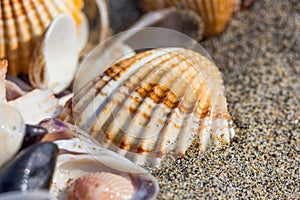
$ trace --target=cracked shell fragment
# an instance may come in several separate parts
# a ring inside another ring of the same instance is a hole
[[[138,164],[157,165],[165,155],[171,152],[177,155],[183,155],[192,142],[197,139],[201,153],[209,147],[219,149],[229,144],[234,135],[231,118],[228,112],[221,74],[215,64],[202,55],[191,50],[180,48],[163,48],[146,51],[138,54],[113,65],[101,75],[86,84],[82,89],[75,93],[72,102],[67,103],[63,115],[66,121],[72,121],[90,134],[99,142],[108,148],[125,156]],[[65,113],[73,111],[73,120]]]

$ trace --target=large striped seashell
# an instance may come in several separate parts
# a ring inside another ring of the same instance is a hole
[[[204,36],[207,37],[219,34],[223,31],[235,8],[236,4],[236,0],[140,0],[141,5],[145,11],[149,11],[169,7],[176,6],[190,9],[199,14],[203,19],[205,26]]]
[[[227,110],[227,106],[221,74],[215,64],[202,55],[191,50],[180,48],[163,48],[143,52],[113,65],[101,75],[85,85],[82,89],[74,94],[73,101],[68,103],[61,117],[68,121],[73,121],[66,113],[72,109],[75,123],[88,132],[98,141],[109,148],[122,154],[139,164],[148,163],[152,165],[170,151],[175,151],[177,155],[183,155],[194,139],[197,138],[202,152],[208,147],[222,148],[224,145],[228,145],[234,134],[231,118]]]
[[[10,64],[9,69],[9,74],[16,75],[20,73],[28,73],[28,62],[37,41],[42,35],[54,17],[61,13],[68,13],[73,16],[75,21],[78,25],[83,21],[82,17],[81,9],[83,6],[83,0],[0,0],[0,58],[7,58]]]

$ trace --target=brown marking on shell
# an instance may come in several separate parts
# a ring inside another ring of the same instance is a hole
[[[10,64],[8,70],[8,74],[17,75],[20,73],[28,74],[28,68],[29,60],[32,54],[32,52],[38,41],[54,17],[61,13],[68,13],[72,15],[77,24],[81,24],[82,18],[81,9],[83,5],[83,0],[35,0],[0,0],[0,58],[7,58]]]
[[[204,36],[207,37],[219,34],[223,31],[225,27],[233,12],[235,5],[234,0],[177,0],[141,0],[140,4],[144,10],[148,11],[175,6],[183,8],[189,9],[199,14],[203,19],[205,25]]]

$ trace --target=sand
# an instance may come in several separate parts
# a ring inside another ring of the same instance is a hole
[[[201,43],[210,54],[223,74],[229,110],[233,118],[236,135],[230,147],[220,151],[213,151],[203,155],[198,152],[196,143],[190,148],[184,158],[176,159],[168,156],[160,168],[151,168],[150,172],[158,178],[161,190],[157,199],[190,199],[209,198],[218,199],[241,198],[282,199],[300,199],[300,193],[300,60],[300,0],[258,0],[253,7],[234,15],[225,32],[218,37],[211,38]]]

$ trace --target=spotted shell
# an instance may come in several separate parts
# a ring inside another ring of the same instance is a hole
[[[88,83],[74,95],[72,102],[68,102],[60,117],[70,122],[74,120],[76,124],[88,132],[98,141],[112,150],[116,151],[139,164],[157,164],[167,153],[175,151],[177,155],[183,155],[194,139],[198,139],[200,151],[204,152],[207,147],[221,148],[229,144],[234,134],[231,118],[227,110],[227,106],[221,74],[215,64],[202,55],[191,50],[180,48],[163,48],[143,52],[115,64],[98,77]],[[67,113],[73,110],[73,120]]]
[[[219,34],[223,31],[235,8],[236,4],[236,0],[140,0],[141,5],[145,11],[149,11],[169,7],[176,6],[190,9],[199,14],[203,19],[205,26],[204,36],[207,37]]]
[[[92,173],[79,178],[73,183],[69,189],[68,196],[68,200],[78,200],[76,199],[85,200],[95,200],[101,198],[101,199],[122,200],[127,200],[132,199],[134,192],[134,187],[131,182],[131,181],[119,175],[107,172],[99,172],[95,173]]]
[[[9,74],[16,75],[20,73],[28,73],[28,65],[30,57],[37,41],[39,39],[55,16],[61,13],[68,13],[72,15],[77,24],[81,24],[82,18],[81,9],[83,5],[83,0],[0,0],[0,58],[7,58],[10,64],[8,70]]]

